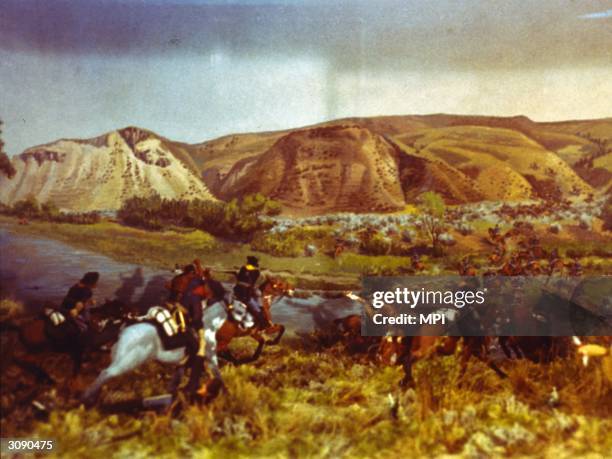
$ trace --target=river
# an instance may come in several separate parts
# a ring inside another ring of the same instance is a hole
[[[38,311],[45,302],[59,303],[69,288],[88,271],[99,271],[100,279],[95,295],[99,303],[106,299],[119,299],[124,302],[137,305],[142,311],[163,301],[167,295],[165,284],[172,276],[171,272],[118,261],[97,253],[77,248],[65,243],[51,239],[28,235],[19,234],[15,231],[0,227],[0,295],[22,301],[30,311]],[[329,299],[316,294],[306,298],[282,298],[272,306],[273,320],[286,326],[291,331],[307,332],[319,327],[324,327],[336,318],[360,311],[360,304],[346,298]]]

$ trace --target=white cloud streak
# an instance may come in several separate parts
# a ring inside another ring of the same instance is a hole
[[[612,18],[612,9],[608,10],[581,15],[580,14],[579,18],[584,19],[597,19]]]

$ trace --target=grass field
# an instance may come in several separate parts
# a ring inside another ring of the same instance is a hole
[[[594,361],[586,368],[574,357],[548,365],[538,365],[523,361],[507,361],[502,365],[509,375],[509,379],[501,380],[480,361],[471,360],[466,377],[461,379],[458,361],[454,356],[429,358],[415,365],[416,389],[400,390],[398,383],[402,375],[400,367],[381,367],[363,358],[349,357],[340,344],[325,349],[318,347],[315,340],[288,338],[278,347],[268,347],[259,361],[247,366],[224,366],[222,372],[229,390],[207,406],[188,406],[176,416],[148,412],[133,414],[113,414],[96,409],[88,410],[79,405],[74,392],[59,390],[40,393],[38,400],[51,400],[54,407],[48,420],[34,420],[27,410],[15,412],[2,420],[3,436],[33,436],[57,439],[59,447],[56,457],[299,457],[327,458],[346,457],[430,457],[457,454],[463,457],[519,456],[558,457],[605,457],[612,449],[612,358]],[[163,393],[172,370],[159,364],[151,364],[109,384],[102,394],[101,403]],[[82,382],[89,382],[94,377],[96,364],[90,364]],[[243,341],[234,349],[240,352],[251,346]],[[554,387],[559,397],[557,403],[549,401]]]
[[[55,438],[59,449],[50,457],[73,458],[100,457],[277,457],[350,458],[445,457],[454,456],[476,458],[507,456],[524,457],[607,457],[612,448],[612,356],[592,360],[587,368],[574,355],[547,365],[538,365],[522,360],[505,360],[500,364],[510,377],[501,379],[480,361],[472,359],[463,378],[456,356],[434,357],[418,362],[414,367],[415,389],[400,390],[401,367],[383,367],[363,357],[350,356],[341,344],[323,348],[313,336],[287,336],[278,347],[267,347],[259,361],[240,367],[226,365],[221,369],[229,391],[207,406],[186,406],[176,415],[143,412],[130,414],[105,412],[102,405],[88,411],[78,403],[80,393],[106,363],[109,355],[98,355],[84,365],[83,375],[76,382],[68,380],[69,360],[45,355],[38,357],[58,383],[54,388],[39,386],[11,362],[14,339],[2,331],[2,383],[2,413],[11,412],[0,420],[3,436]],[[0,225],[10,231],[56,239],[80,248],[92,250],[123,261],[164,268],[198,257],[219,270],[239,265],[250,251],[249,246],[221,241],[201,231],[179,229],[152,233],[104,221],[93,226],[34,222],[19,227],[14,220],[0,216]],[[351,285],[364,272],[392,273],[406,265],[407,258],[394,256],[369,256],[347,252],[337,260],[320,253],[312,257],[275,257],[258,252],[263,264],[305,285],[334,287]],[[173,369],[153,363],[111,382],[102,392],[101,403],[165,393]],[[608,247],[601,241],[582,242],[558,239],[543,242],[562,245],[562,251]],[[443,270],[472,246],[456,245],[445,258],[425,261]],[[45,405],[51,414],[47,419],[36,416],[29,403],[33,398]],[[233,346],[236,353],[252,351],[252,343],[241,339]],[[18,304],[4,300],[1,307],[12,315],[21,310]],[[597,269],[610,272],[609,258]]]

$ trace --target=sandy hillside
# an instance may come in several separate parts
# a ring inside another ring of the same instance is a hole
[[[88,141],[74,140],[63,140],[32,148],[12,159],[17,173],[12,180],[0,176],[0,200],[9,204],[32,195],[42,202],[51,201],[61,208],[80,211],[118,209],[124,200],[133,196],[148,196],[157,191],[162,197],[188,199],[214,199],[198,175],[188,155],[171,151],[165,140],[147,131],[136,128],[125,128]]]

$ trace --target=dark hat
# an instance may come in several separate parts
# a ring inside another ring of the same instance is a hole
[[[82,278],[80,282],[85,285],[92,286],[96,284],[99,278],[99,273],[97,272],[87,272]]]
[[[259,261],[257,257],[253,256],[247,256],[247,263],[257,267],[259,266]]]

